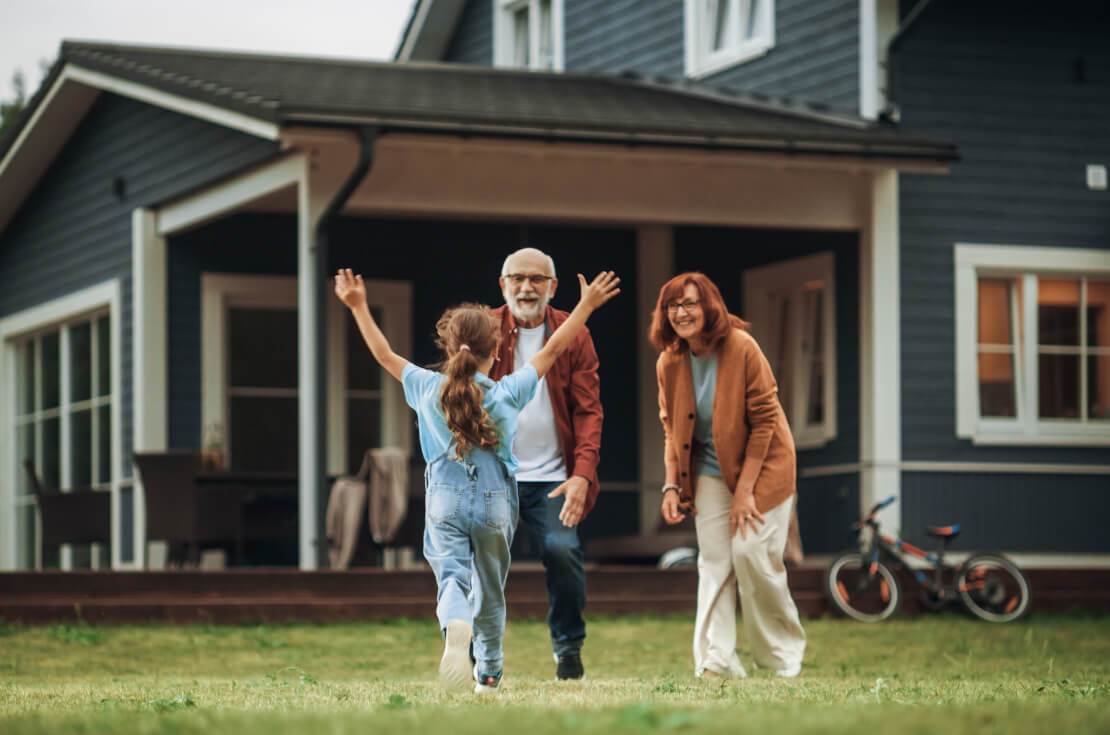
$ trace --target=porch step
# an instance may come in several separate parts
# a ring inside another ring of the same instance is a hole
[[[83,620],[96,623],[167,622],[251,623],[303,620],[346,621],[406,617],[426,620],[434,616],[435,582],[429,570],[385,571],[374,569],[308,572],[285,569],[253,569],[218,571],[119,572],[0,572],[0,619],[30,623]],[[698,575],[694,569],[664,570],[640,567],[592,567],[587,570],[588,614],[694,613]],[[1034,611],[1086,610],[1110,613],[1110,569],[1038,569],[1028,572],[1034,592]],[[544,618],[548,609],[543,569],[525,568],[511,571],[506,591],[510,617]],[[823,566],[814,564],[789,569],[791,591],[803,617],[814,617],[829,613],[822,591]],[[906,584],[902,614],[919,613],[915,585]]]

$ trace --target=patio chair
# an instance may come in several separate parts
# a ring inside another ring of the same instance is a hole
[[[165,541],[169,546],[168,561],[175,564],[198,564],[202,548],[220,547],[232,555],[242,547],[242,541],[240,497],[236,494],[201,488],[195,481],[196,474],[201,468],[199,454],[193,450],[169,450],[158,452],[136,452],[134,460],[142,480],[145,500],[147,541]]]
[[[40,548],[44,550],[66,544],[88,544],[95,543],[110,545],[111,531],[110,493],[94,490],[90,487],[80,487],[64,492],[44,487],[35,471],[32,461],[28,459],[23,462],[38,506],[41,522]]]

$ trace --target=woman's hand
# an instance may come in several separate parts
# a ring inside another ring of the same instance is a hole
[[[753,494],[749,493],[743,493],[738,490],[735,494],[730,512],[730,537],[739,532],[741,539],[745,539],[749,524],[753,534],[758,531],[765,521],[763,514],[758,511],[756,507]]]
[[[683,521],[690,509],[690,504],[682,501],[678,491],[673,490],[669,490],[663,494],[661,509],[661,513],[665,522],[670,525],[675,525]]]
[[[335,279],[335,294],[349,309],[354,310],[366,305],[366,292],[364,283],[361,275],[356,275],[349,269],[338,269]]]
[[[580,302],[591,310],[595,310],[620,293],[619,284],[621,279],[611,271],[603,271],[589,285],[582,274],[578,274],[581,291]]]

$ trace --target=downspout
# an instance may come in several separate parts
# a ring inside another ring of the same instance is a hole
[[[316,315],[317,351],[316,361],[317,377],[315,389],[317,428],[316,446],[317,468],[307,468],[312,474],[317,504],[317,519],[316,538],[317,568],[324,568],[326,564],[326,546],[325,519],[326,499],[323,491],[327,473],[327,438],[328,434],[327,413],[326,365],[327,345],[327,308],[330,295],[325,288],[319,287],[317,291]],[[314,254],[317,276],[321,279],[328,276],[330,255],[329,227],[369,172],[373,164],[375,143],[379,133],[378,127],[364,126],[359,128],[360,152],[355,168],[323,212],[315,227]]]
[[[880,115],[881,119],[895,123],[900,122],[900,109],[896,101],[896,66],[894,62],[894,55],[904,42],[909,32],[933,0],[919,0],[903,21],[888,43],[886,50],[886,104]]]

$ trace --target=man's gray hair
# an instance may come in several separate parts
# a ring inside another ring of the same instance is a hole
[[[509,273],[509,265],[511,260],[515,257],[521,255],[535,255],[544,258],[547,262],[549,274],[552,278],[556,278],[556,271],[554,262],[552,258],[541,250],[531,247],[524,247],[508,255],[505,260],[501,272],[501,276],[507,276]]]

